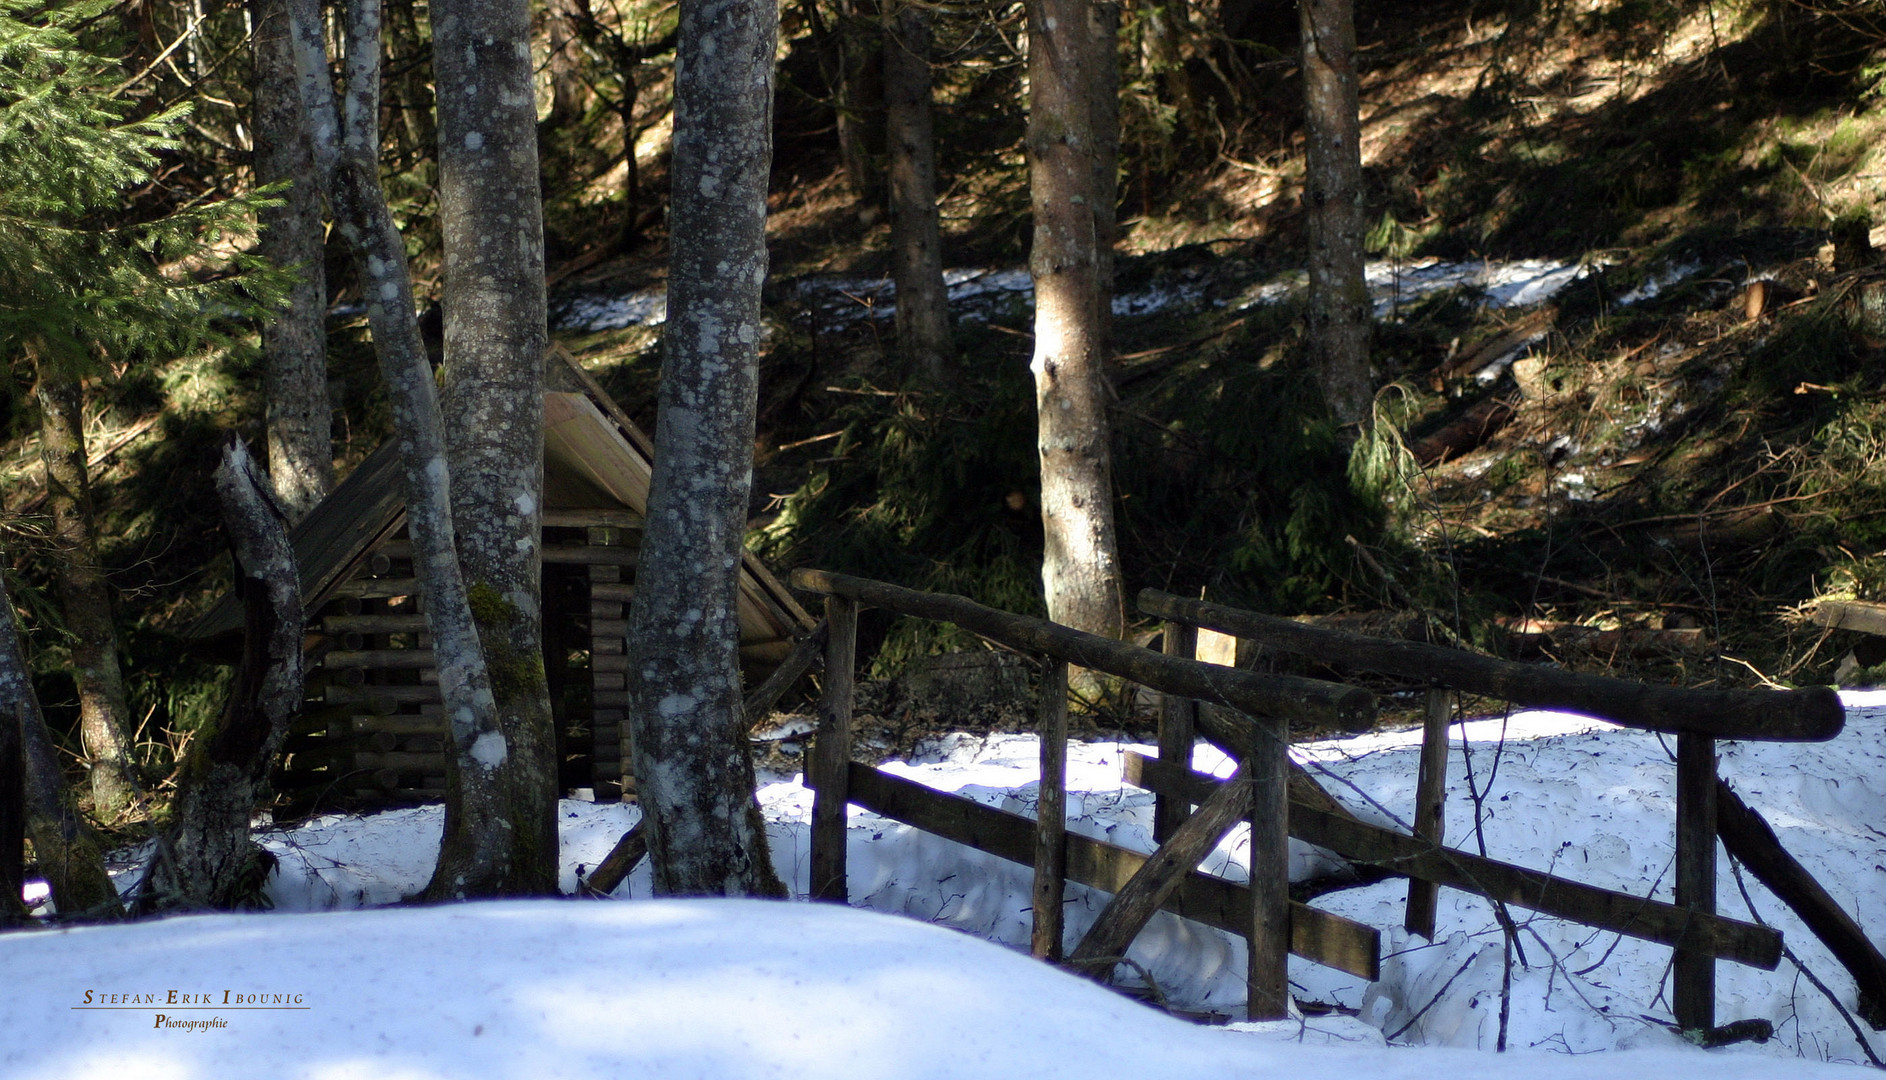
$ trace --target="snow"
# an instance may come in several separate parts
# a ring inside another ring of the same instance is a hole
[[[1487,903],[1443,889],[1433,943],[1401,930],[1407,883],[1397,880],[1323,896],[1316,905],[1382,929],[1383,979],[1373,984],[1293,958],[1293,995],[1338,1011],[1277,1024],[1212,1028],[1183,1023],[1027,959],[1029,871],[854,808],[849,837],[853,908],[718,901],[651,902],[645,865],[616,892],[633,903],[543,901],[366,911],[417,890],[430,877],[443,815],[436,805],[359,817],[332,816],[260,834],[282,863],[267,889],[278,913],[0,935],[13,1022],[0,1031],[0,1075],[41,1077],[262,1075],[395,1078],[629,1075],[953,1077],[1096,1074],[1357,1076],[1576,1077],[1712,1072],[1724,1079],[1815,1075],[1864,1058],[1852,1031],[1789,959],[1775,973],[1719,963],[1718,1019],[1769,1018],[1777,1030],[1772,1042],[1698,1051],[1668,1030],[1668,949],[1515,910],[1521,933],[1512,961]],[[1458,725],[1449,770],[1449,843],[1603,887],[1670,900],[1674,743],[1563,713],[1518,713]],[[1827,744],[1721,744],[1722,774],[1865,928],[1885,923],[1886,693],[1847,693],[1848,730]],[[1244,998],[1241,941],[1161,913],[1129,953],[1173,1007],[1235,1016]],[[950,735],[886,771],[1026,815],[1034,810],[1037,745],[1033,737]],[[1296,756],[1362,817],[1388,825],[1411,816],[1418,730],[1299,745]],[[1142,852],[1150,849],[1151,796],[1119,781],[1124,744],[1094,741],[1069,747],[1069,827]],[[1723,857],[1718,909],[1734,919],[1756,912],[1851,1010],[1855,986],[1815,938],[1749,874],[1740,883]],[[778,870],[799,894],[806,889],[811,794],[793,777],[771,777],[760,792]],[[600,860],[636,816],[634,807],[567,800],[561,805],[564,889]],[[84,993],[164,993],[302,993],[306,1010],[77,1010]],[[1206,872],[1244,879],[1244,838],[1236,831],[1204,862]],[[1090,925],[1105,896],[1069,886],[1069,935]],[[1314,876],[1336,865],[1316,848],[1292,843],[1292,877]],[[1510,969],[1506,1056],[1488,1054],[1498,1037],[1503,973]],[[224,1019],[226,1028],[153,1028],[158,1012],[182,1020]],[[1231,763],[1202,745],[1194,767],[1225,775]],[[804,734],[788,722],[773,737]]]

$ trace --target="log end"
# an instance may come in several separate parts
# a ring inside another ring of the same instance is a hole
[[[1813,686],[1785,692],[1786,716],[1788,728],[1784,733],[1766,737],[1789,741],[1828,741],[1839,735],[1844,728],[1845,711],[1836,691],[1830,686]]]
[[[1361,687],[1349,687],[1335,700],[1335,714],[1337,723],[1346,731],[1352,733],[1362,733],[1373,729],[1377,716],[1377,703],[1373,693]]]

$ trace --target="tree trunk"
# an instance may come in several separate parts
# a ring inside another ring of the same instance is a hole
[[[275,494],[295,522],[306,515],[333,488],[332,413],[327,385],[325,315],[324,235],[320,188],[297,86],[293,42],[285,12],[277,0],[252,0],[254,59],[251,118],[257,184],[290,181],[281,205],[261,210],[260,254],[276,266],[297,270],[299,277],[281,310],[262,327],[266,413],[266,459]]]
[[[254,461],[240,441],[232,440],[214,478],[238,571],[237,586],[245,608],[244,654],[223,716],[192,738],[170,820],[162,831],[137,897],[140,913],[263,907],[259,894],[276,860],[251,839],[250,819],[273,760],[301,706],[304,692],[302,637],[306,625],[285,508],[270,499]]]
[[[95,834],[73,806],[52,734],[45,724],[32,686],[4,573],[0,571],[0,722],[15,725],[19,741],[27,835],[32,839],[38,870],[48,880],[54,905],[63,917],[106,919],[121,918],[123,910]]]
[[[97,553],[89,492],[80,382],[53,361],[37,360],[37,396],[41,412],[41,455],[46,470],[48,511],[52,520],[54,575],[60,595],[80,708],[80,733],[90,772],[95,816],[105,824],[129,814],[137,801],[136,766],[132,751],[128,701],[123,684],[118,644],[107,583]]]
[[[744,727],[738,659],[737,581],[753,464],[761,285],[766,274],[765,201],[771,158],[771,103],[777,12],[771,0],[681,0],[676,85],[668,318],[655,438],[655,461],[628,633],[631,745],[658,894],[785,895],[770,860]]]
[[[1124,619],[1111,490],[1110,449],[1096,246],[1094,108],[1088,94],[1093,83],[1092,38],[1084,4],[1070,0],[1031,0],[1028,6],[1029,115],[1027,137],[1034,222],[1030,268],[1036,295],[1034,373],[1036,383],[1045,551],[1043,577],[1048,612],[1054,621],[1103,636],[1120,637]]]
[[[547,53],[545,69],[550,91],[551,107],[544,121],[546,130],[553,130],[581,118],[585,96],[575,26],[582,13],[576,0],[548,0],[542,7],[543,32]],[[446,30],[448,38],[460,28],[451,27]],[[438,33],[435,28],[435,47]]]
[[[1371,425],[1373,392],[1368,360],[1371,309],[1363,273],[1363,236],[1357,76],[1354,67],[1355,38],[1351,0],[1300,0],[1307,149],[1305,193],[1309,255],[1309,331],[1313,368],[1329,410],[1351,438]]]
[[[1092,198],[1096,275],[1096,324],[1098,328],[1099,359],[1103,369],[1112,361],[1112,300],[1114,272],[1114,251],[1118,239],[1117,218],[1120,129],[1119,114],[1120,80],[1118,43],[1121,5],[1113,0],[1098,0],[1087,5],[1087,19],[1091,42],[1088,94],[1092,115],[1094,189]]]
[[[344,120],[337,110],[328,74],[318,0],[286,0],[293,19],[298,69],[319,171],[327,173],[336,223],[354,251],[373,342],[388,389],[395,434],[400,443],[408,525],[416,571],[427,599],[426,617],[436,659],[443,710],[449,721],[447,837],[460,833],[488,841],[473,853],[473,874],[436,874],[426,893],[431,898],[467,898],[479,879],[509,879],[510,845],[495,842],[510,814],[495,773],[511,751],[499,724],[495,700],[457,556],[450,502],[450,473],[436,388],[417,319],[404,247],[378,180],[379,9],[377,0],[354,0],[347,10],[348,64]]]
[[[887,8],[887,30],[884,40],[884,67],[891,220],[892,273],[896,292],[896,335],[905,368],[936,386],[949,382],[953,357],[947,293],[942,268],[931,102],[931,16],[929,10],[907,0],[894,0],[895,6]]]
[[[837,0],[837,22],[839,78],[836,88],[837,129],[842,163],[853,192],[867,205],[876,205],[882,191],[882,178],[873,153],[873,140],[877,127],[877,113],[882,101],[882,79],[872,64],[882,53],[882,27],[877,8],[879,0]]]
[[[473,775],[463,767],[447,790],[447,831],[431,894],[462,891],[467,895],[555,894],[557,887],[557,771],[555,733],[543,663],[540,592],[544,356],[548,340],[528,7],[526,0],[434,0],[434,48],[439,106],[441,213],[445,260],[443,401],[459,566],[466,582],[507,750],[487,781],[498,786],[499,813],[485,820],[454,811]],[[491,851],[509,852],[492,862]]]

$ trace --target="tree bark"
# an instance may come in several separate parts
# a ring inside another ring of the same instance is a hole
[[[1027,6],[1029,98],[1027,141],[1034,223],[1030,268],[1036,295],[1035,348],[1031,368],[1036,380],[1044,537],[1043,580],[1049,617],[1068,626],[1109,637],[1121,636],[1124,617],[1111,488],[1110,439],[1096,242],[1096,203],[1092,36],[1085,4],[1068,0],[1032,0]]]
[[[947,294],[941,260],[935,149],[932,124],[931,17],[929,10],[907,0],[895,0],[888,9],[884,42],[884,74],[891,223],[892,272],[896,293],[895,325],[898,345],[906,368],[935,386],[950,382],[953,355]]]
[[[472,776],[462,761],[457,783],[447,779],[447,830],[432,893],[440,896],[447,879],[468,895],[553,894],[557,891],[557,769],[554,725],[543,664],[540,593],[544,354],[548,344],[542,225],[527,2],[523,0],[434,0],[434,54],[439,93],[441,212],[445,259],[443,400],[458,560],[467,585],[508,753],[493,767],[500,813],[484,821],[454,810]],[[493,863],[480,852],[507,848],[510,853]]]
[[[765,198],[771,159],[771,104],[777,9],[769,0],[682,0],[677,61],[668,318],[655,438],[655,461],[628,635],[628,675],[633,757],[659,894],[782,895],[785,891],[772,869],[743,723],[736,609],[741,547],[752,474],[761,288],[766,273]]]
[[[299,276],[280,311],[262,326],[268,470],[275,493],[294,522],[305,516],[333,488],[332,413],[327,384],[325,320],[326,294],[321,193],[298,90],[292,37],[282,0],[251,0],[254,54],[251,114],[257,184],[290,181],[281,205],[262,210],[258,253],[276,266],[296,270]]]
[[[404,247],[378,180],[379,9],[377,0],[354,0],[347,11],[347,94],[343,124],[329,79],[318,0],[288,0],[294,27],[298,71],[319,171],[327,173],[336,223],[352,247],[368,309],[370,331],[389,394],[407,494],[406,511],[416,571],[427,599],[426,620],[432,637],[444,714],[449,718],[448,786],[459,790],[448,806],[446,831],[481,838],[485,843],[472,853],[473,874],[435,874],[428,897],[465,899],[484,877],[509,878],[510,845],[498,842],[509,813],[495,773],[511,751],[500,728],[493,691],[457,556],[450,502],[451,477],[436,389],[418,322]]]
[[[124,915],[116,889],[104,865],[103,852],[94,833],[73,805],[52,734],[45,725],[31,682],[4,573],[0,573],[0,722],[14,725],[20,747],[26,832],[32,839],[38,870],[48,880],[54,905],[63,918],[115,919]]]
[[[881,172],[874,161],[873,144],[876,113],[881,106],[882,86],[871,63],[881,53],[882,31],[876,0],[836,0],[839,73],[836,87],[837,130],[842,164],[854,193],[867,205],[876,204],[883,190]]]
[[[240,441],[232,440],[214,478],[238,571],[237,586],[245,607],[244,654],[223,716],[192,738],[170,820],[161,832],[138,895],[137,907],[141,913],[263,907],[259,894],[276,859],[251,839],[251,816],[273,760],[301,706],[304,692],[302,636],[306,626],[286,509],[271,498],[252,457]]]
[[[1306,120],[1306,176],[1304,198],[1309,248],[1309,337],[1315,376],[1330,412],[1351,438],[1371,426],[1373,394],[1368,358],[1371,309],[1364,278],[1358,82],[1354,65],[1355,39],[1351,0],[1299,0]]]
[[[88,479],[80,383],[76,377],[43,357],[37,360],[37,395],[41,413],[41,456],[46,470],[47,508],[52,520],[54,576],[60,596],[80,708],[80,734],[90,772],[94,815],[107,824],[131,812],[137,800],[136,765],[132,750],[128,701],[123,681],[108,585],[97,554]]]
[[[1118,44],[1121,9],[1117,0],[1098,0],[1087,5],[1087,20],[1091,43],[1088,95],[1092,115],[1094,187],[1092,200],[1096,274],[1096,324],[1098,328],[1099,358],[1103,368],[1112,362],[1112,311],[1115,253],[1118,237],[1117,216],[1120,133],[1119,104],[1121,83]]]

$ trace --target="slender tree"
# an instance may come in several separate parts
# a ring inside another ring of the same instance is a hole
[[[251,104],[255,172],[258,185],[284,184],[280,204],[263,210],[259,253],[281,268],[293,271],[297,277],[285,304],[263,323],[264,393],[266,404],[266,461],[275,493],[295,521],[306,515],[333,487],[332,412],[327,386],[324,233],[320,186],[296,81],[292,38],[285,12],[276,0],[250,0],[254,55]]]
[[[495,819],[454,812],[472,778],[461,762],[458,782],[447,784],[447,832],[431,895],[553,894],[558,886],[557,801],[559,794],[554,725],[544,670],[540,601],[540,529],[543,474],[542,394],[548,334],[529,14],[527,0],[433,0],[434,60],[437,80],[441,217],[445,253],[443,398],[457,552],[490,677],[507,752],[490,769],[502,807]]]
[[[784,895],[770,861],[744,727],[738,657],[738,576],[753,464],[761,287],[766,274],[765,199],[771,160],[771,113],[777,10],[771,0],[681,0],[677,60],[668,311],[655,438],[655,461],[627,641],[632,755],[658,892],[666,894]]]
[[[1036,384],[1044,543],[1043,581],[1050,618],[1076,628],[1116,638],[1123,632],[1124,608],[1114,523],[1108,396],[1103,365],[1106,338],[1097,251],[1095,106],[1091,98],[1095,80],[1094,36],[1085,4],[1071,0],[1030,0],[1027,7],[1029,98],[1027,141],[1034,226],[1030,268],[1035,287],[1035,348],[1031,366]]]
[[[1306,177],[1304,197],[1309,247],[1309,338],[1315,375],[1331,413],[1352,438],[1370,424],[1373,390],[1368,359],[1371,310],[1364,275],[1358,84],[1354,65],[1355,37],[1351,0],[1299,0],[1306,116]]]
[[[931,12],[912,0],[889,0],[886,7],[884,62],[892,260],[892,275],[896,291],[895,322],[898,346],[906,368],[939,385],[949,381],[954,348],[951,339],[947,291],[943,277],[932,114]]]
[[[80,381],[70,368],[46,356],[37,345],[27,345],[27,352],[38,360],[36,394],[41,414],[40,435],[54,545],[52,561],[80,708],[80,739],[86,755],[95,816],[108,823],[121,818],[133,810],[139,788],[131,742],[130,710],[122,676],[119,642],[113,615],[109,586],[98,554],[88,476]]]
[[[462,899],[477,895],[492,880],[508,880],[510,846],[500,839],[511,825],[509,804],[497,773],[509,755],[457,551],[450,502],[451,474],[437,393],[418,322],[404,245],[379,183],[379,0],[356,0],[348,6],[345,108],[337,108],[328,64],[319,0],[282,0],[293,27],[297,72],[319,174],[326,177],[338,230],[351,247],[368,306],[368,324],[390,399],[406,491],[406,513],[416,569],[427,599],[426,616],[433,643],[443,707],[449,724],[447,834],[480,838],[464,873],[436,874],[427,895]]]

